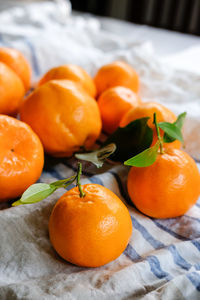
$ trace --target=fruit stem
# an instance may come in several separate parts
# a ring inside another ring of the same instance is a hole
[[[157,118],[156,113],[154,113],[153,118],[153,122],[155,125],[158,138],[160,146],[160,153],[163,154],[164,153],[163,148],[163,143],[162,139],[160,135],[160,131],[157,123]]]
[[[81,199],[82,198],[86,195],[83,191],[82,188],[80,181],[80,177],[82,173],[82,165],[79,161],[78,163],[77,178],[77,182],[76,186],[77,184],[79,191]]]

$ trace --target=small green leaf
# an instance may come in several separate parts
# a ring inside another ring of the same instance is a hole
[[[102,166],[103,164],[106,158],[107,158],[112,154],[113,154],[116,149],[116,145],[113,143],[111,144],[109,144],[97,150],[87,153],[79,153],[75,154],[75,157],[78,159],[87,161],[91,162],[97,166],[97,168],[103,167]]]
[[[159,140],[154,146],[147,149],[135,156],[131,158],[124,162],[125,165],[139,167],[147,167],[153,164],[156,160],[158,154],[159,144]]]
[[[177,120],[173,123],[180,129],[182,129],[185,118],[187,113],[185,112],[181,113],[179,116],[178,114]]]
[[[17,206],[22,205],[21,201],[19,200],[15,201],[13,204],[12,202],[12,206]]]
[[[51,187],[60,188],[62,187],[65,188],[73,183],[76,178],[76,175],[72,176],[66,179],[56,181],[52,183],[50,183],[50,185]]]
[[[54,192],[54,191],[58,188],[50,185],[51,184],[41,183],[37,183],[32,185],[22,194],[22,197],[18,200],[23,204],[36,203],[46,198]]]
[[[135,155],[150,147],[153,137],[153,133],[152,129],[148,127],[147,122],[149,118],[150,117],[145,117],[147,118],[141,118],[131,122],[126,126],[121,128],[120,126],[113,134],[109,136],[107,140],[105,141],[104,146],[113,143],[115,144],[117,148],[116,150],[109,158],[114,161],[124,162],[126,160],[132,155]]]
[[[179,141],[183,142],[183,137],[181,131],[182,130],[175,125],[176,124],[165,122],[160,122],[162,123],[158,123],[159,128],[161,128],[169,137]]]
[[[171,124],[173,124],[181,130],[184,122],[184,120],[186,116],[186,112],[181,113],[179,116],[178,116],[176,121],[173,123]],[[172,137],[165,132],[164,135],[163,139],[164,143],[170,143],[176,140],[176,138]]]

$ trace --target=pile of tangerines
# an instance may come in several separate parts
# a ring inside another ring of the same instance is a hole
[[[157,124],[163,122],[175,123],[177,119],[174,113],[161,104],[154,102],[143,102],[138,94],[139,88],[139,79],[137,73],[130,65],[120,61],[113,62],[100,68],[93,79],[79,66],[68,64],[51,69],[39,81],[36,88],[26,97],[25,93],[30,89],[31,71],[29,64],[21,53],[14,49],[0,48],[0,188],[0,201],[6,201],[21,197],[20,204],[36,202],[55,191],[59,187],[65,187],[76,180],[76,187],[71,189],[60,198],[53,209],[49,223],[49,233],[52,244],[61,257],[72,263],[82,266],[95,267],[103,265],[117,258],[127,246],[132,232],[132,222],[127,208],[115,194],[105,187],[95,184],[80,185],[81,164],[79,164],[77,174],[69,179],[59,181],[48,185],[34,184],[40,176],[43,168],[44,160],[44,152],[50,155],[58,157],[69,157],[82,149],[92,150],[96,141],[102,130],[109,135],[115,132],[119,127],[124,128],[137,119],[149,117],[148,126],[152,129],[153,137],[151,147],[134,160],[136,164],[131,167],[127,181],[128,192],[133,203],[142,213],[155,218],[166,218],[179,216],[185,213],[197,200],[200,193],[200,175],[194,160],[186,153],[180,149],[181,145],[180,141],[173,139],[171,143],[165,143],[163,138],[165,133]],[[154,154],[155,158],[151,163],[145,164]],[[144,164],[138,165],[138,159]]]

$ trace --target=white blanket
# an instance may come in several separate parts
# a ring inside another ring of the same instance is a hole
[[[99,170],[87,163],[83,166],[83,183],[92,182],[102,184],[114,191],[128,206],[132,218],[133,228],[133,233],[128,247],[118,259],[100,268],[81,268],[70,264],[61,259],[54,251],[49,241],[48,232],[48,219],[53,206],[64,190],[58,191],[53,195],[40,203],[1,210],[0,215],[0,300],[29,299],[27,300],[80,299],[187,299],[200,299],[200,203],[195,205],[187,214],[179,218],[165,220],[151,219],[139,213],[130,203],[126,188],[126,179],[128,171],[127,167],[106,165]],[[200,160],[200,76],[192,73],[176,71],[156,58],[149,43],[141,43],[136,39],[125,40],[101,30],[100,25],[94,18],[88,18],[72,17],[64,24],[54,17],[55,8],[53,3],[31,5],[24,9],[18,9],[0,14],[0,45],[18,48],[23,52],[32,64],[34,82],[38,79],[45,71],[54,66],[68,62],[80,65],[93,76],[99,66],[114,60],[119,59],[127,61],[138,71],[141,79],[141,96],[144,101],[153,100],[164,104],[170,108],[176,113],[187,111],[188,115],[184,128],[184,133],[186,149],[196,160]],[[53,158],[46,161],[46,167],[40,179],[41,182],[48,182],[67,177],[73,174],[77,162],[73,159],[58,160]]]

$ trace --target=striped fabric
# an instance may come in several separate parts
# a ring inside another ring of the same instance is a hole
[[[143,215],[131,204],[126,187],[128,168],[124,166],[105,164],[101,170],[89,163],[83,163],[82,184],[89,183],[96,183],[111,189],[127,206],[132,217],[133,233],[131,239],[124,253],[116,260],[107,265],[100,268],[88,269],[71,265],[59,258],[52,248],[48,236],[48,219],[53,206],[58,198],[63,194],[64,190],[60,190],[41,203],[0,210],[0,299],[49,299],[171,299],[200,299],[200,199],[193,208],[182,217],[163,220],[149,218]],[[52,66],[68,62],[80,64],[93,74],[100,65],[115,59],[124,59],[136,67],[142,79],[141,94],[144,100],[157,100],[169,106],[176,112],[189,111],[190,127],[192,131],[185,129],[185,137],[190,140],[186,145],[186,150],[195,157],[200,169],[197,126],[199,126],[197,118],[200,93],[199,86],[199,78],[196,74],[179,73],[161,64],[152,53],[148,45],[143,45],[133,38],[132,42],[120,40],[119,38],[101,31],[97,22],[91,19],[72,18],[68,24],[62,26],[52,19],[53,4],[45,6],[32,6],[25,12],[16,12],[1,15],[0,22],[0,41],[2,46],[13,46],[24,52],[31,62],[35,80]],[[73,175],[76,170],[77,162],[74,158],[66,159],[58,159],[47,156],[45,160],[44,170],[39,181],[47,183]],[[27,19],[26,27],[19,22],[26,15]]]

